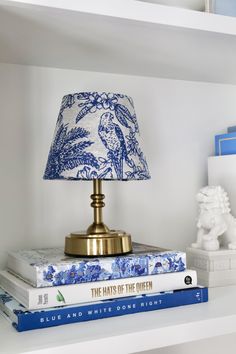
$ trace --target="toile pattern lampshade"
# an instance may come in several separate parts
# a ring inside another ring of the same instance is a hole
[[[132,99],[127,95],[112,93],[82,92],[67,95],[63,97],[54,135],[47,162],[44,179],[88,180],[98,179],[107,180],[143,180],[150,178],[146,160],[142,150],[139,129]]]

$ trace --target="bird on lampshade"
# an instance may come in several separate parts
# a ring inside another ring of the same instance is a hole
[[[140,146],[140,138],[139,129],[134,108],[133,100],[129,96],[115,93],[81,92],[79,93],[69,94],[63,97],[52,144],[49,153],[44,179],[79,180],[93,180],[94,191],[91,197],[92,201],[91,205],[94,209],[94,221],[84,233],[72,233],[66,237],[65,254],[75,256],[103,256],[128,253],[132,251],[131,236],[124,231],[110,230],[102,221],[102,208],[104,204],[101,184],[102,180],[118,180],[122,181],[135,180],[144,180],[150,178],[147,163]]]

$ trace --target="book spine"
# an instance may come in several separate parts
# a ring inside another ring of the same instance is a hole
[[[52,264],[43,265],[35,267],[35,272],[34,279],[31,279],[30,283],[37,288],[42,287],[51,287],[72,284],[76,284],[99,281],[137,277],[141,275],[151,275],[182,271],[186,269],[186,253],[178,251],[167,251],[148,254],[137,254],[115,257],[104,257],[94,260],[79,260],[70,264],[66,263]],[[21,269],[21,260],[19,259],[14,264],[9,258],[8,268],[12,273],[16,274],[28,282],[26,274],[20,274],[19,269]]]
[[[19,279],[6,272],[0,272],[0,283],[2,288],[14,297],[27,308],[30,310],[35,309],[40,309],[64,305],[71,305],[80,303],[98,301],[108,299],[160,292],[193,287],[197,285],[197,275],[195,270],[187,270],[187,271],[175,273],[169,273],[158,275],[147,276],[125,279],[120,279],[91,283],[87,283],[64,286],[44,288],[34,288],[27,285]]]
[[[18,314],[18,323],[14,323],[14,327],[19,331],[24,331],[49,327],[72,323],[119,316],[141,312],[157,310],[167,308],[200,303],[208,301],[208,288],[194,288],[191,289],[176,291],[168,293],[149,295],[120,299],[87,305],[67,308],[60,308],[50,311],[40,311],[32,313],[28,312],[27,314]]]

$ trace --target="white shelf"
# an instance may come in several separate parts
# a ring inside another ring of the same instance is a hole
[[[0,333],[1,353],[21,354],[20,353],[50,354],[99,353],[110,353],[112,348],[112,354],[131,353],[178,344],[231,333],[236,332],[236,309],[235,305],[236,291],[236,286],[231,286],[224,288],[216,288],[210,290],[210,301],[206,303],[144,313],[77,324],[68,325],[41,330],[18,333],[12,328],[10,323],[0,316]]]
[[[38,0],[26,1],[0,0],[0,61],[2,62],[85,70],[178,79],[236,84],[236,19],[229,17],[204,13],[132,0]]]

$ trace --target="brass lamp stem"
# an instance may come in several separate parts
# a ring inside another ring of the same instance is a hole
[[[94,209],[94,221],[85,232],[74,232],[66,237],[65,248],[65,253],[70,256],[108,256],[128,253],[132,251],[132,247],[131,236],[125,232],[120,230],[110,230],[103,222],[102,213],[102,209],[106,204],[102,200],[106,197],[102,193],[102,181],[96,178],[93,182],[93,193],[91,196],[92,201],[91,205]]]
[[[101,234],[105,234],[110,232],[109,228],[103,223],[102,213],[102,209],[105,205],[106,204],[102,201],[105,197],[105,196],[102,192],[102,181],[98,179],[94,179],[93,182],[93,193],[91,196],[92,201],[91,205],[94,209],[94,221],[92,225],[91,224],[87,230],[88,235],[89,234],[95,234],[93,235]]]
[[[106,206],[104,205],[106,204],[102,201],[105,197],[102,193],[102,184],[101,180],[96,179],[94,180],[93,181],[93,193],[91,196],[92,201],[91,205],[94,209],[94,222],[95,224],[99,224],[103,222],[102,217],[102,207]]]

